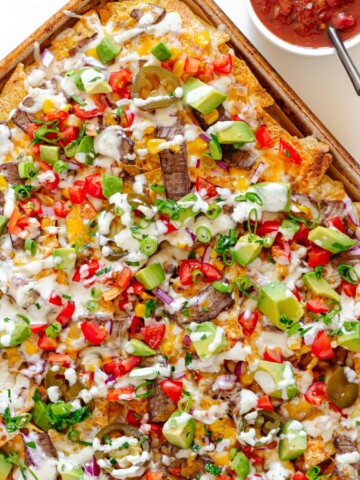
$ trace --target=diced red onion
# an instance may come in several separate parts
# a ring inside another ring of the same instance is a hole
[[[111,319],[110,318],[107,324],[107,328],[110,336],[112,334],[113,328],[113,320]]]
[[[216,163],[216,164],[218,167],[227,171],[228,170],[228,166],[222,161],[221,160],[217,160]]]
[[[176,127],[159,127],[158,130],[158,137],[161,138],[167,139],[171,139],[175,136],[176,132]]]
[[[84,465],[85,469],[85,472],[91,475],[96,477],[100,475],[100,468],[98,464],[97,463],[95,456],[93,456],[92,461],[91,463],[88,463]]]
[[[38,444],[36,448],[32,448],[26,445],[27,444],[33,441],[33,438],[29,435],[24,434],[26,433],[21,432],[21,435],[23,439],[27,456],[31,464],[36,467],[40,467],[46,460],[46,456],[43,453],[41,447],[40,448]]]
[[[202,262],[205,263],[209,263],[212,251],[212,247],[209,245],[207,245],[204,251],[202,258]]]
[[[178,379],[177,380],[185,377],[185,373],[184,372],[180,372],[177,374],[175,374],[174,378]]]
[[[204,141],[207,142],[212,138],[207,134],[203,132],[203,133],[200,134],[199,137],[200,138]]]
[[[240,361],[235,365],[234,373],[236,376],[240,376],[242,372],[243,363],[244,362]]]
[[[357,212],[350,198],[347,196],[344,201],[346,208],[347,216],[352,223],[356,226],[358,226],[359,225]]]
[[[191,342],[190,336],[186,334],[185,334],[183,338],[183,342],[182,340],[183,345],[187,346],[188,347],[190,346]]]
[[[112,374],[110,374],[105,381],[105,384],[112,383],[116,381],[116,377]]]
[[[260,176],[264,170],[265,170],[266,166],[264,162],[260,162],[255,171],[250,181],[252,184],[257,183],[257,180],[258,182]]]
[[[360,244],[358,244],[350,248],[347,252],[347,254],[354,255],[354,256],[360,254]]]
[[[197,238],[195,234],[187,228],[186,229],[187,233],[189,234],[193,242],[195,242],[196,238]]]
[[[80,165],[74,162],[67,162],[69,169],[74,170],[78,170],[82,167]]]
[[[43,206],[42,207],[43,214],[49,217],[51,217],[55,216],[55,215],[53,207]]]
[[[28,377],[32,378],[40,374],[44,373],[46,364],[46,360],[41,360],[37,362],[36,363],[36,364],[31,365],[21,371],[21,373]]]
[[[49,49],[45,48],[42,53],[41,56],[41,60],[42,64],[46,67],[49,67],[53,60],[55,56],[54,55]]]
[[[200,159],[199,157],[196,161],[195,168],[199,168],[200,164]]]
[[[107,70],[107,67],[106,67],[98,61],[92,57],[83,55],[82,57],[82,61],[85,66],[88,66],[95,67],[101,70]]]
[[[248,94],[248,87],[245,85],[240,84],[236,84],[237,92],[240,96],[247,96]]]
[[[154,294],[167,305],[169,305],[175,300],[170,296],[165,292],[165,291],[158,287],[153,290],[153,292]]]

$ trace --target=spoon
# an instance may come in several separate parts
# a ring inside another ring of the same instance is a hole
[[[338,56],[344,67],[355,89],[356,93],[360,96],[360,75],[347,50],[346,49],[344,44],[339,35],[338,31],[332,26],[327,26],[327,32],[328,36],[331,42],[334,46],[337,52]]]

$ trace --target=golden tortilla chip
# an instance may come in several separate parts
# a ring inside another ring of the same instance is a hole
[[[7,121],[9,117],[10,112],[17,107],[27,93],[24,83],[26,77],[23,64],[19,63],[16,68],[14,72],[4,87],[0,96],[0,121]]]

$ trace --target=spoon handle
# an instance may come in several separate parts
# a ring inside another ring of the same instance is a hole
[[[327,29],[327,33],[331,42],[334,46],[341,61],[357,93],[360,97],[360,75],[348,52],[345,47],[343,42],[340,37],[337,30],[333,27],[329,26]]]

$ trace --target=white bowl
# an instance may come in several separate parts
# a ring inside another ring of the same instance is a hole
[[[295,54],[305,56],[327,56],[335,53],[335,49],[332,47],[319,47],[317,48],[305,47],[292,44],[283,40],[271,32],[262,22],[257,15],[252,5],[251,0],[244,0],[250,17],[256,27],[263,35],[267,39],[272,43],[282,49]],[[359,43],[360,43],[360,33],[359,33],[345,42],[347,49]]]

